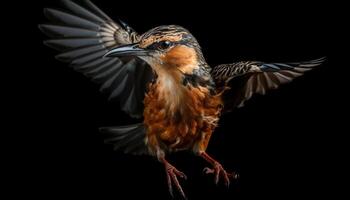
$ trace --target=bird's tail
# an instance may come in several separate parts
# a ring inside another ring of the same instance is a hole
[[[144,124],[140,123],[141,124],[134,124],[125,126],[107,127],[102,127],[101,126],[100,131],[105,137],[105,143],[114,145],[114,150],[121,150],[127,153],[135,154],[139,155],[144,154],[148,154],[148,149],[145,143],[146,134],[146,130],[145,129]]]

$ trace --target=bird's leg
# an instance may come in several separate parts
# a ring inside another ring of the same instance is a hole
[[[159,160],[164,164],[167,177],[167,180],[169,191],[172,197],[173,197],[173,190],[172,185],[174,184],[177,189],[180,193],[183,198],[186,199],[187,199],[185,194],[177,178],[177,176],[178,176],[184,179],[187,179],[186,175],[182,172],[178,170],[172,165],[163,157]]]
[[[224,179],[224,184],[228,187],[230,183],[230,178],[236,179],[238,178],[238,174],[233,172],[234,173],[230,173],[226,172],[226,171],[219,162],[215,160],[211,157],[205,152],[201,152],[203,153],[200,153],[200,156],[210,163],[211,165],[212,163],[213,168],[207,168],[209,167],[204,168],[204,172],[207,174],[214,174],[215,176],[215,182],[217,185],[219,181],[219,177],[222,176]]]

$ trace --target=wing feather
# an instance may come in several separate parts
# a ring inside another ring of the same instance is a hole
[[[149,82],[153,77],[153,73],[149,66],[143,61],[137,58],[129,58],[121,60],[117,58],[103,58],[103,55],[111,48],[121,45],[138,42],[139,35],[135,31],[125,30],[125,26],[115,22],[96,6],[88,0],[79,1],[79,3],[71,0],[62,0],[63,7],[61,10],[48,8],[44,9],[44,13],[51,23],[39,25],[40,30],[51,39],[44,41],[46,45],[61,52],[55,57],[61,61],[70,63],[70,66],[75,70],[82,73],[93,81],[101,84],[100,91],[108,93],[109,99],[119,101],[123,110],[134,117],[142,117],[143,113],[143,99]]]
[[[244,102],[251,98],[256,93],[264,95],[269,90],[278,88],[279,85],[290,82],[295,78],[301,76],[305,72],[310,70],[324,62],[325,58],[322,58],[304,62],[284,63],[273,63],[251,62],[241,62],[216,66],[212,71],[212,76],[218,87],[222,88],[222,84],[228,85],[231,89],[225,92],[224,95],[225,110],[230,111],[236,107],[240,107],[244,105]]]
[[[76,15],[83,18],[88,20],[92,22],[103,23],[105,22],[105,20],[101,18],[95,14],[94,14],[90,11],[83,7],[69,0],[62,0],[62,2],[68,10],[75,14]]]
[[[52,21],[59,24],[64,24],[65,26],[69,26],[81,28],[85,28],[85,29],[98,31],[100,26],[100,25],[96,23],[68,13],[54,9],[46,8],[48,9],[44,9],[44,13],[47,18]]]
[[[88,38],[89,37],[94,38],[98,37],[100,33],[94,30],[90,30],[81,28],[72,27],[57,25],[42,24],[44,25],[40,25],[40,27],[41,31],[49,37],[65,37],[69,38],[82,37]]]

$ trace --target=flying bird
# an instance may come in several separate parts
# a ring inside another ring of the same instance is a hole
[[[216,185],[221,179],[227,187],[232,179],[236,179],[239,174],[227,172],[222,165],[208,154],[206,150],[213,132],[217,126],[220,116],[224,113],[243,106],[245,102],[255,94],[264,94],[269,90],[278,88],[282,84],[289,82],[322,63],[324,58],[303,62],[279,63],[269,63],[254,61],[246,61],[219,65],[212,68],[207,63],[202,53],[201,48],[195,37],[185,28],[175,25],[165,25],[156,27],[142,34],[137,33],[133,28],[121,21],[114,21],[91,2],[87,0],[76,2],[69,0],[62,0],[63,9],[44,8],[44,13],[50,22],[46,24],[39,24],[40,30],[51,38],[43,42],[48,46],[62,52],[55,57],[61,61],[69,63],[71,67],[100,85],[100,90],[109,95],[109,100],[119,102],[121,109],[133,117],[142,119],[142,123],[116,127],[104,127],[99,130],[106,135],[105,142],[113,145],[116,150],[138,155],[142,154],[154,156],[164,165],[170,194],[173,195],[173,186],[182,197],[186,198],[178,178],[186,179],[186,175],[165,159],[168,153],[186,150],[204,158],[211,165],[203,170],[208,174],[213,174]]]

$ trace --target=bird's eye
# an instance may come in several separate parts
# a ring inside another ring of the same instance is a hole
[[[151,46],[146,47],[149,49],[156,50],[165,50],[172,46],[172,42],[168,41],[161,41],[156,43],[149,45]]]
[[[164,49],[162,50],[169,48],[171,46],[171,42],[169,41],[162,41],[158,43],[158,48],[160,49]]]

